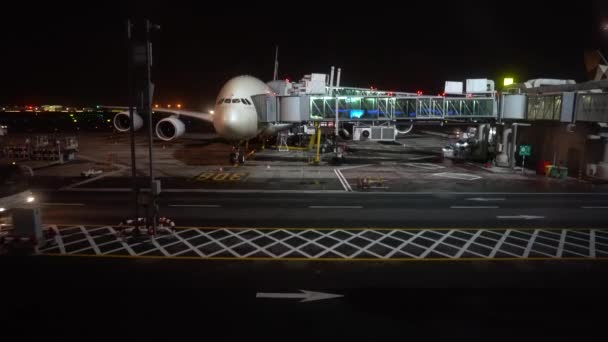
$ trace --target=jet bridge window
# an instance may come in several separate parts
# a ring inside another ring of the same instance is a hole
[[[232,103],[240,103],[241,102],[240,99],[236,98],[238,99],[232,99]]]
[[[230,103],[231,102],[229,98],[228,98],[224,100],[224,103]]]

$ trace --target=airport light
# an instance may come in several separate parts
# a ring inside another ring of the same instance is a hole
[[[4,212],[5,210],[5,208],[1,207],[0,208],[0,212]]]
[[[171,108],[171,105],[169,104],[166,106],[169,108]]]
[[[157,108],[160,106],[157,104],[156,103],[154,107]]]
[[[181,108],[181,104],[177,104],[177,108],[180,109]]]
[[[26,200],[28,202],[26,203],[30,203],[34,202],[35,198],[32,196],[28,196]]]
[[[209,112],[210,114],[214,114],[214,110],[210,110]]]
[[[504,78],[503,82],[503,86],[508,86],[514,84],[514,79],[510,77],[508,78]]]

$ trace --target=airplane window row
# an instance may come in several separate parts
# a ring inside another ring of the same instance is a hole
[[[217,104],[228,103],[241,103],[241,102],[247,105],[252,105],[252,102],[246,99],[242,99],[234,98],[236,99],[225,98],[227,99],[222,99],[218,100]]]

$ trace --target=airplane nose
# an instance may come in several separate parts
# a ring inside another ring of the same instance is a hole
[[[214,118],[214,127],[219,135],[229,139],[233,139],[237,140],[250,138],[252,134],[252,126],[255,125],[245,113],[240,111],[236,108],[232,108],[231,106],[226,106],[215,111]]]

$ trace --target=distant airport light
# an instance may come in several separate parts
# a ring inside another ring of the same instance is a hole
[[[169,108],[171,108],[171,105],[169,104],[166,106]]]
[[[157,108],[160,106],[157,104],[156,103],[154,107]]]
[[[209,112],[210,114],[214,114],[214,110],[210,110]]]
[[[105,121],[110,122],[111,122],[111,119],[108,119]]]
[[[4,212],[5,210],[5,208],[1,207],[0,208],[0,212]]]
[[[30,203],[34,202],[35,198],[32,196],[28,196],[26,200],[27,203]]]
[[[504,86],[506,86],[514,84],[514,79],[512,78],[504,78],[503,83]]]
[[[423,91],[419,90],[416,92],[418,96],[419,96],[423,95]]]
[[[178,109],[181,108],[181,104],[177,104],[177,107]]]

